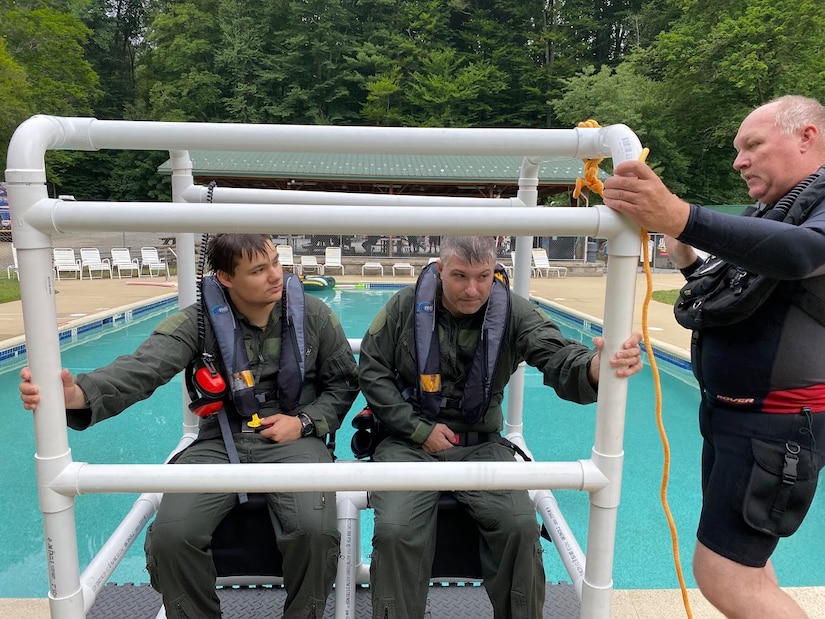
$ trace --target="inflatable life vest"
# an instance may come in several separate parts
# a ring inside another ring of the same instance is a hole
[[[218,412],[229,397],[233,405],[231,409],[243,418],[250,418],[257,413],[266,394],[256,394],[242,332],[228,303],[223,288],[214,275],[203,277],[201,284],[202,306],[200,310],[208,317],[218,344],[223,372],[218,374],[212,355],[205,354],[187,367],[186,382],[191,401],[190,408],[201,417]],[[282,304],[282,342],[277,381],[279,394],[279,403],[281,410],[287,413],[296,408],[299,402],[305,373],[304,306],[303,286],[296,275],[285,276]]]
[[[475,423],[482,419],[490,402],[495,375],[509,320],[510,308],[509,282],[503,267],[496,264],[493,284],[487,304],[479,338],[464,388],[464,394],[460,406],[463,415],[469,423]],[[437,319],[435,313],[435,301],[439,281],[437,263],[431,263],[422,270],[416,285],[414,303],[414,325],[418,380],[417,388],[404,391],[406,399],[415,396],[425,417],[432,420],[436,417],[443,403],[441,387],[440,348]]]

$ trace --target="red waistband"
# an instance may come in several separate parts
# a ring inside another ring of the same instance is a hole
[[[825,383],[806,387],[792,389],[771,391],[764,399],[762,407],[763,412],[770,413],[799,413],[804,406],[815,412],[825,411]]]

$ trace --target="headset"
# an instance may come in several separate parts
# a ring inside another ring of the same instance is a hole
[[[185,382],[190,401],[189,409],[199,417],[206,418],[218,412],[223,406],[227,391],[227,386],[223,377],[216,367],[213,355],[204,352],[199,358],[187,365],[185,372]]]

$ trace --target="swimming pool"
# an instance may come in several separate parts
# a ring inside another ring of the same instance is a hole
[[[631,382],[626,421],[624,479],[618,517],[614,574],[615,588],[677,588],[671,553],[669,533],[659,500],[662,463],[662,450],[656,427],[651,373],[648,368]],[[38,508],[33,458],[33,424],[17,400],[17,367],[0,372],[0,392],[7,394],[6,414],[0,415],[0,431],[6,439],[0,472],[4,481],[0,493],[0,520],[3,524],[3,543],[0,547],[0,597],[41,597],[47,589],[41,516]],[[120,462],[151,463],[162,461],[180,437],[181,380],[179,376],[151,397],[123,414],[85,432],[69,432],[74,460],[98,463]],[[666,426],[671,443],[672,455],[669,501],[680,535],[680,551],[689,586],[695,586],[689,570],[700,503],[699,462],[700,441],[696,420],[698,392],[690,374],[682,370],[661,368]],[[541,381],[540,375],[530,368],[526,377],[524,413],[525,435],[537,460],[572,460],[589,457],[594,435],[595,405],[582,406],[560,401]],[[825,529],[825,493],[820,493],[800,532],[781,543],[773,561],[783,586],[825,585],[825,566],[818,560],[825,547],[821,531]],[[63,364],[74,372],[90,370],[134,349],[170,308],[147,312],[140,320],[94,331],[63,351]],[[76,508],[81,566],[85,566],[135,499],[134,495],[90,495],[78,498]],[[371,288],[367,290],[338,290],[316,294],[335,307],[349,337],[361,337],[375,313],[395,290]],[[581,491],[555,491],[560,507],[581,545],[585,547],[589,497]],[[140,536],[112,577],[114,582],[148,582]],[[547,581],[568,581],[566,572],[550,544],[545,542]],[[590,343],[587,327],[554,314],[567,336]],[[347,423],[338,436],[338,457],[350,460],[349,443],[352,429]],[[363,542],[369,545],[371,524],[365,512]],[[360,410],[364,402],[360,396],[352,410]]]

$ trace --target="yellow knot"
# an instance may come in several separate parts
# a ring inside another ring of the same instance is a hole
[[[584,178],[577,178],[574,190],[572,195],[574,199],[578,199],[584,186],[594,191],[599,195],[603,196],[604,184],[598,177],[599,169],[599,165],[605,158],[597,158],[595,159],[583,159],[584,165]],[[589,128],[599,128],[600,126],[598,122],[592,119],[578,123],[578,127]]]

